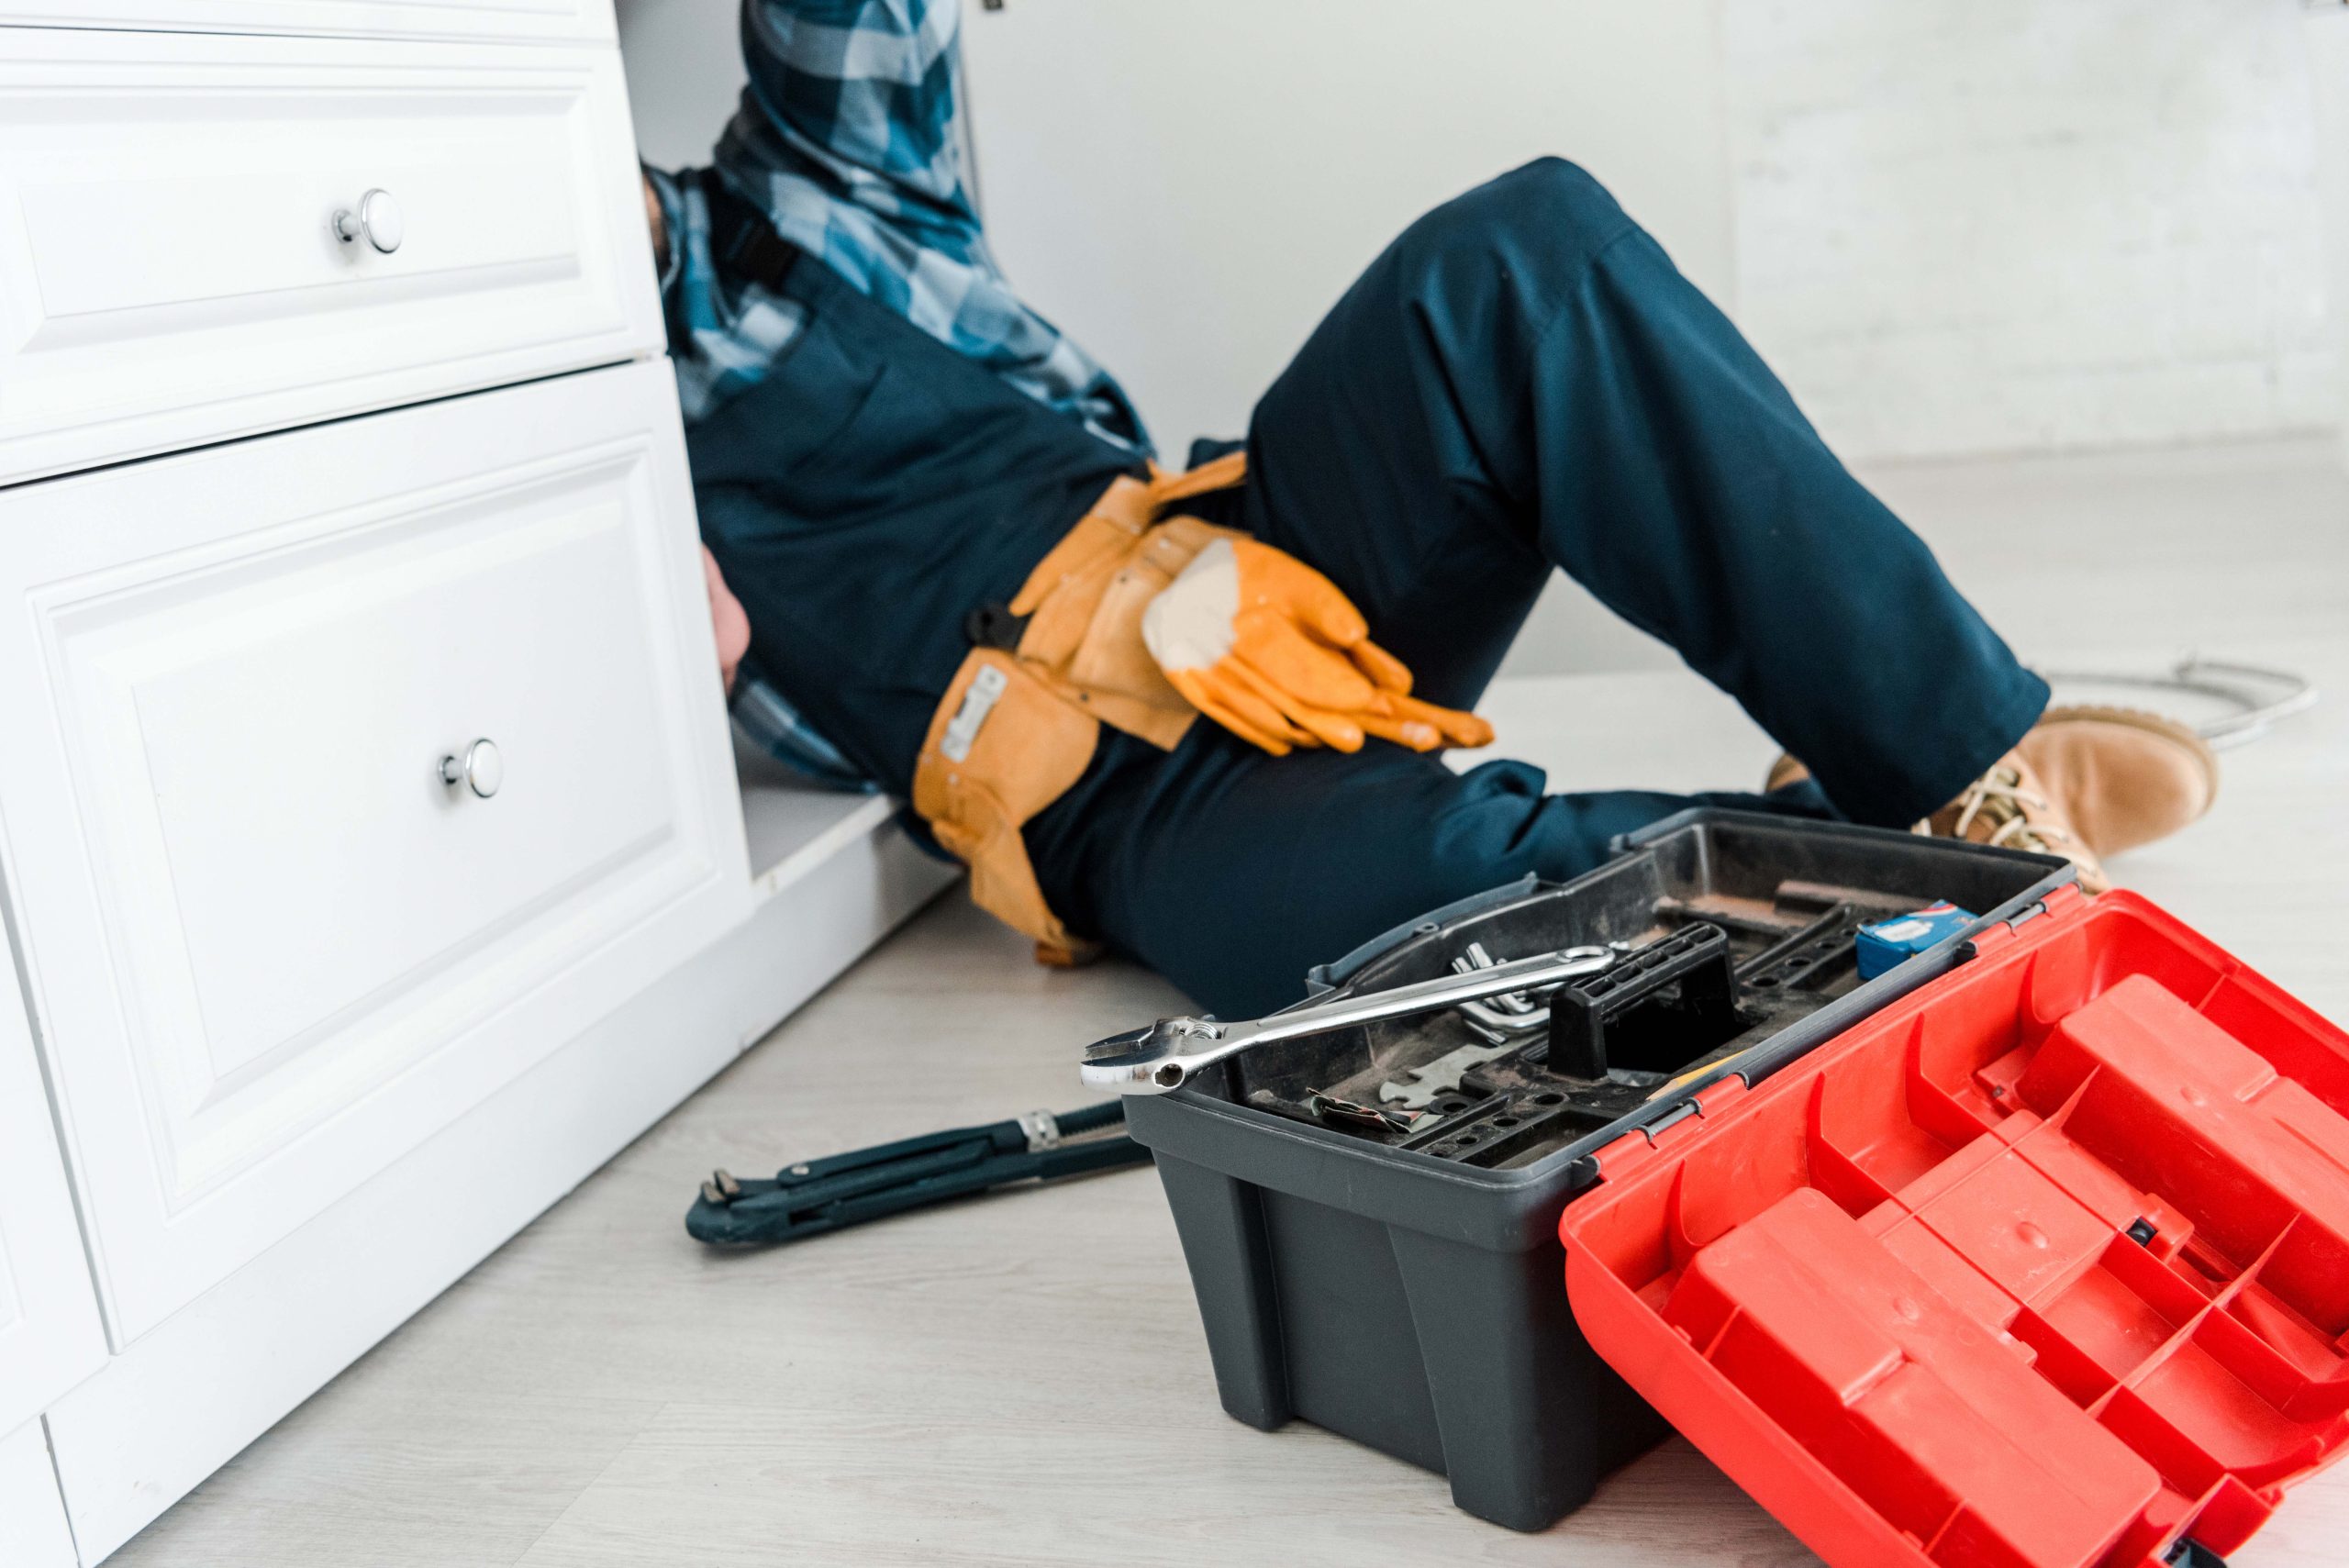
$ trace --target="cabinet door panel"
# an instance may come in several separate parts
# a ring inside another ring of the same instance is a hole
[[[0,758],[0,798],[23,865],[20,928],[90,1217],[100,1284],[118,1337],[130,1339],[555,1048],[746,914],[747,871],[668,368],[656,361],[0,493],[0,602],[9,608],[0,709],[41,740]],[[442,775],[484,740],[496,754],[473,783]]]
[[[0,1432],[34,1420],[50,1402],[97,1368],[106,1355],[96,1305],[38,1061],[13,973],[0,965]]]
[[[610,48],[479,48],[0,28],[0,483],[621,358],[659,348],[658,306],[618,56]],[[344,239],[333,225],[373,192],[375,223]]]

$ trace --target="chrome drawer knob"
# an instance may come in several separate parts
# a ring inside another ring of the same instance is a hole
[[[461,755],[444,755],[439,762],[439,775],[444,784],[452,787],[463,784],[476,797],[486,799],[496,794],[503,782],[503,763],[501,751],[492,740],[484,738],[474,740]]]
[[[387,191],[376,187],[364,193],[354,208],[339,209],[334,215],[331,227],[338,239],[346,243],[355,243],[362,239],[378,253],[390,254],[397,250],[405,234],[404,217],[399,206]]]

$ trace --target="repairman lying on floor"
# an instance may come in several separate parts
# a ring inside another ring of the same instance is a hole
[[[1502,760],[1455,775],[1434,751],[1489,738],[1473,707],[1554,567],[1676,651],[1788,750],[1762,795],[1703,797],[2056,851],[2100,886],[2099,857],[2177,829],[2211,803],[2216,760],[2192,733],[2149,716],[2061,708],[1944,577],[1927,548],[1839,464],[1749,345],[1589,175],[1554,158],[1533,162],[1444,205],[1409,227],[1343,296],[1255,408],[1243,449],[1195,448],[1188,475],[1163,473],[1119,384],[1014,295],[986,250],[962,161],[957,0],[746,0],[741,26],[751,83],[707,169],[648,178],[725,673],[743,654],[841,758],[914,806],[941,843],[972,864],[974,897],[1064,962],[1102,943],[1152,964],[1210,1010],[1251,1017],[1295,998],[1306,969],[1413,915],[1531,873],[1563,880],[1600,862],[1609,838],[1690,804],[1661,792],[1547,795],[1540,770]],[[1103,222],[1133,221],[1129,194],[1103,192]],[[1233,236],[1168,233],[1166,245],[1226,244]]]

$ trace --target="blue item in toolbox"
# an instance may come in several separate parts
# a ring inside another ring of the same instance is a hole
[[[1897,917],[1860,927],[1855,937],[1858,974],[1863,981],[1875,979],[1908,959],[1930,949],[1972,924],[1976,917],[1944,900]]]

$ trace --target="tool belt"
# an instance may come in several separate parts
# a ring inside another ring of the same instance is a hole
[[[1162,673],[1141,635],[1141,612],[1211,540],[1246,536],[1189,516],[1165,516],[1166,508],[1186,498],[1240,484],[1245,455],[1236,451],[1186,473],[1118,478],[1035,569],[1008,606],[989,606],[973,615],[973,647],[934,713],[915,771],[912,804],[941,845],[970,867],[971,897],[983,908],[1034,940],[1039,962],[1074,966],[1097,954],[1097,946],[1073,935],[1046,904],[1020,833],[1025,824],[1074,785],[1093,758],[1102,723],[1171,751],[1200,716]]]

